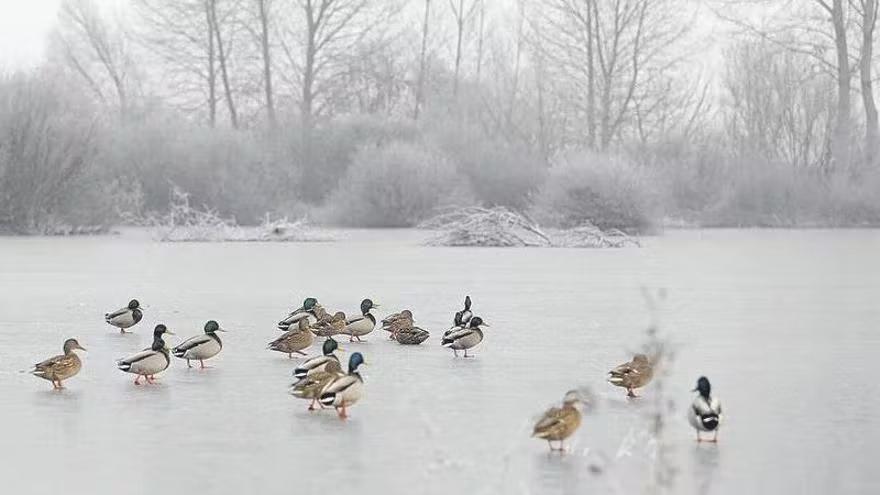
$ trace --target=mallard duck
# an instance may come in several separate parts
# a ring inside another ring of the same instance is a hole
[[[171,351],[173,355],[179,358],[186,359],[188,368],[192,368],[190,360],[199,360],[201,369],[205,369],[204,361],[218,354],[222,349],[222,342],[216,332],[225,332],[215,320],[209,320],[204,327],[204,334],[193,337],[174,347]]]
[[[315,323],[318,319],[315,313],[316,308],[320,308],[317,299],[312,297],[308,297],[303,301],[303,305],[299,308],[295,310],[277,324],[278,329],[284,331],[290,330],[290,327],[296,323],[301,319],[305,319],[309,320],[309,324]]]
[[[158,324],[154,330],[154,339],[151,347],[138,353],[123,359],[117,360],[117,365],[120,370],[129,373],[137,374],[134,384],[139,385],[141,376],[145,377],[147,383],[154,383],[154,375],[167,369],[170,364],[170,356],[163,335],[175,335],[163,324]]]
[[[74,351],[77,349],[85,351],[80,345],[76,339],[67,339],[63,345],[63,354],[54,356],[39,363],[35,364],[30,373],[40,378],[51,381],[54,389],[59,390],[64,388],[62,381],[74,376],[80,371],[82,364],[80,359]]]
[[[391,333],[390,334],[389,339],[395,340],[399,331],[410,328],[414,325],[413,315],[411,311],[407,309],[402,311],[388,316],[382,320],[382,329]]]
[[[340,311],[332,315],[325,314],[319,321],[311,325],[312,332],[317,336],[322,337],[330,337],[339,334],[343,330],[347,323],[345,313]]]
[[[466,327],[448,332],[444,336],[441,343],[445,347],[452,348],[457,358],[457,350],[465,350],[464,357],[474,357],[467,354],[467,350],[473,348],[482,341],[484,337],[481,326],[490,327],[480,317],[474,316],[469,321]]]
[[[143,317],[143,313],[138,300],[132,299],[127,306],[110,313],[105,313],[105,322],[120,329],[120,333],[126,333],[125,329],[129,328],[141,321]]]
[[[340,333],[345,334],[350,336],[350,343],[357,339],[360,343],[362,340],[360,337],[370,333],[375,328],[376,322],[375,316],[370,313],[371,309],[380,307],[369,299],[364,299],[360,306],[362,315],[357,317],[350,318],[346,320],[346,325]]]
[[[634,393],[634,389],[641,388],[647,385],[651,380],[653,376],[653,366],[648,357],[644,354],[635,354],[632,361],[621,364],[608,372],[609,376],[608,381],[612,384],[627,389],[627,396],[632,398],[639,397]]]
[[[697,386],[693,391],[699,392],[688,411],[688,419],[690,424],[695,428],[698,442],[702,442],[701,432],[714,432],[713,438],[708,442],[717,442],[718,430],[720,428],[723,417],[721,403],[717,398],[711,396],[711,385],[709,381],[706,377],[702,376],[697,380]]]
[[[430,333],[427,331],[418,327],[412,326],[411,327],[398,331],[395,340],[399,343],[405,345],[419,345],[430,337]]]
[[[311,400],[308,410],[311,411],[315,409],[315,405],[318,401],[323,390],[329,383],[338,378],[345,376],[338,361],[331,360],[324,365],[323,370],[311,372],[291,385],[291,389],[290,393],[296,397]],[[326,406],[319,404],[322,409]]]
[[[303,355],[308,355],[301,351],[311,346],[314,340],[314,335],[309,328],[310,324],[307,318],[299,319],[297,328],[286,332],[276,339],[268,344],[268,349],[279,352],[286,353],[290,359],[293,353],[297,353]]]
[[[458,327],[464,328],[473,316],[471,309],[471,299],[469,295],[465,299],[464,304],[464,308],[462,311],[456,312],[454,317],[453,328]]]
[[[581,408],[583,403],[579,391],[572,390],[565,394],[562,407],[553,407],[547,410],[534,426],[532,436],[547,441],[551,451],[564,451],[563,441],[570,436],[579,428],[582,418]],[[554,440],[559,442],[558,449],[553,446]]]
[[[333,352],[339,349],[337,341],[332,338],[328,338],[324,343],[322,347],[322,355],[308,359],[296,368],[293,373],[294,377],[298,379],[302,379],[309,375],[322,371],[329,365],[335,362],[338,366],[339,360]]]
[[[357,370],[360,365],[365,364],[362,354],[358,352],[354,352],[349,359],[348,373],[338,377],[329,382],[322,390],[319,397],[319,401],[322,405],[335,407],[341,419],[347,418],[347,407],[355,403],[361,398],[363,390],[363,380]]]

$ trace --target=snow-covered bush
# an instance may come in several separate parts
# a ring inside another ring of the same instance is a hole
[[[424,219],[437,208],[465,197],[469,189],[466,181],[458,175],[452,162],[440,153],[421,145],[401,142],[393,142],[380,148],[368,146],[358,152],[346,174],[329,197],[321,215],[329,223],[345,226],[368,227],[410,227]]]
[[[622,158],[592,154],[579,154],[562,158],[550,168],[547,179],[536,195],[533,215],[543,223],[560,228],[574,228],[586,224],[592,224],[603,230],[616,229],[632,234],[650,230],[655,216],[652,210],[651,191],[652,183],[645,171]]]

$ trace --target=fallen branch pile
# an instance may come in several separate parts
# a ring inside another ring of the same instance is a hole
[[[438,231],[438,233],[427,241],[427,245],[436,246],[528,247],[562,247],[595,248],[639,246],[638,240],[616,229],[604,231],[589,223],[576,228],[555,232],[550,235],[543,232],[537,224],[525,215],[500,207],[486,208],[473,206],[469,207],[446,210],[420,224],[419,228]]]

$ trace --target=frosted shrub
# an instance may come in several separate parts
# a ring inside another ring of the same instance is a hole
[[[455,127],[435,131],[436,135],[433,139],[438,145],[455,163],[460,173],[468,178],[475,196],[484,204],[494,206],[498,205],[521,210],[528,207],[529,196],[540,186],[546,173],[546,166],[542,158],[527,147],[520,144],[512,144],[485,136],[479,129]]]
[[[75,233],[81,231],[81,219],[68,216],[66,206],[76,203],[86,210],[104,212],[108,210],[106,200],[99,195],[83,194],[85,179],[94,155],[94,134],[97,126],[87,118],[73,96],[63,94],[63,88],[49,73],[40,72],[33,74],[16,74],[0,77],[0,230],[21,233]],[[108,219],[102,215],[94,215],[87,220],[103,225]]]
[[[590,223],[603,230],[617,229],[630,234],[644,232],[651,228],[653,221],[649,198],[650,181],[641,169],[622,159],[604,155],[580,154],[563,158],[551,167],[546,181],[537,193],[534,204],[534,216],[544,223],[563,228],[573,228]]]
[[[138,183],[143,195],[143,207],[146,211],[165,212],[171,207],[170,184],[177,185],[189,194],[193,203],[207,205],[224,216],[233,216],[242,224],[257,224],[265,212],[274,210],[279,198],[293,196],[286,188],[299,180],[298,171],[280,157],[281,152],[269,138],[264,138],[251,132],[208,128],[153,115],[148,121],[120,125],[103,139],[99,159],[109,175],[119,177],[122,183]]]
[[[371,227],[407,227],[415,225],[438,207],[455,202],[466,195],[467,183],[459,177],[452,163],[438,152],[416,144],[393,142],[381,148],[366,146],[357,153],[350,168],[328,199],[322,215],[331,223],[346,226]]]

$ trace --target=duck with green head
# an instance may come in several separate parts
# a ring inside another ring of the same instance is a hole
[[[139,379],[143,376],[148,384],[153,384],[155,379],[154,375],[167,369],[170,364],[170,358],[169,351],[163,338],[164,335],[175,335],[163,324],[158,324],[154,330],[154,338],[151,347],[145,350],[123,359],[117,360],[117,365],[120,370],[128,373],[137,374],[134,385],[140,385]]]
[[[467,295],[464,301],[464,309],[460,311],[455,313],[454,319],[454,323],[453,327],[463,327],[467,325],[470,320],[473,316],[471,309],[472,304],[471,299],[469,295]]]
[[[456,357],[459,350],[464,350],[464,358],[474,357],[468,355],[467,351],[482,342],[484,335],[481,328],[490,326],[482,320],[479,316],[473,316],[468,322],[465,328],[449,332],[444,336],[441,342],[442,345],[453,350]]]
[[[704,441],[717,442],[718,432],[722,422],[723,417],[721,404],[719,399],[711,395],[711,385],[709,381],[704,375],[698,378],[696,389],[692,390],[699,393],[692,403],[688,411],[688,420],[692,427],[696,430],[697,442],[702,442],[701,432],[713,432],[713,437],[709,440]]]
[[[293,370],[293,376],[298,379],[302,379],[309,375],[320,371],[324,371],[327,366],[333,363],[339,364],[339,358],[333,353],[338,350],[341,351],[336,340],[332,338],[327,338],[322,346],[322,355],[311,358],[307,360]]]
[[[86,351],[80,345],[77,340],[72,338],[66,340],[63,345],[63,354],[54,356],[39,363],[35,364],[30,373],[38,377],[52,382],[54,389],[59,390],[64,388],[62,381],[75,376],[80,370],[82,366],[81,360],[73,350],[79,350]]]
[[[341,419],[347,419],[347,407],[359,401],[363,394],[363,379],[358,370],[359,366],[366,364],[361,353],[356,352],[351,355],[349,360],[348,373],[337,377],[327,383],[321,391],[319,398],[319,402],[325,406],[333,406],[337,411]]]
[[[292,312],[285,318],[279,322],[277,326],[279,330],[286,331],[290,330],[291,326],[296,324],[300,319],[307,319],[310,325],[317,322],[318,318],[315,314],[320,305],[315,297],[307,297],[303,302],[302,306]]]
[[[126,329],[132,327],[142,320],[143,314],[139,301],[133,298],[126,306],[110,313],[105,313],[105,322],[120,329],[120,333],[126,333]]]
[[[296,397],[311,400],[308,410],[314,410],[321,392],[331,381],[343,375],[340,362],[333,352],[338,349],[338,343],[333,339],[327,339],[323,346],[323,356],[310,359],[294,370],[294,376],[299,380],[292,384],[290,393]]]
[[[363,341],[361,337],[368,334],[373,331],[376,325],[376,320],[375,316],[371,314],[371,310],[380,306],[374,303],[371,299],[364,299],[360,304],[361,315],[356,317],[350,318],[346,320],[346,324],[340,333],[350,336],[350,343],[357,339],[358,343]]]
[[[222,349],[222,342],[216,332],[225,332],[215,320],[209,320],[204,327],[204,334],[193,337],[172,348],[171,352],[176,357],[181,358],[186,360],[188,368],[192,368],[190,360],[199,360],[201,369],[205,369],[204,360],[216,356]]]

